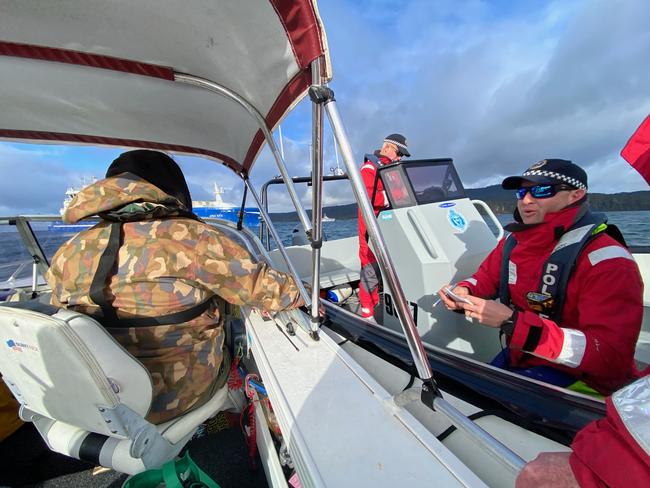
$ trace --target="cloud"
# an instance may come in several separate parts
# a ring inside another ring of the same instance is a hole
[[[66,185],[70,184],[72,173],[65,165],[61,157],[61,147],[55,146],[40,146],[27,149],[31,146],[11,144],[0,144],[0,172],[3,176],[0,180],[0,215],[12,215],[17,212],[28,214],[58,213],[64,196]]]
[[[480,0],[329,0],[318,5],[328,34],[334,72],[332,86],[358,163],[365,153],[377,148],[386,134],[400,132],[406,134],[414,158],[453,157],[467,187],[497,183],[504,175],[520,173],[528,164],[546,157],[570,158],[589,170],[592,190],[606,192],[647,189],[645,182],[617,155],[629,136],[650,111],[650,69],[646,60],[650,47],[650,32],[645,22],[650,16],[650,3],[645,0],[560,0],[545,2],[488,2]],[[118,150],[1,144],[0,149],[0,171],[12,177],[0,179],[0,213],[53,213],[59,209],[66,187],[78,183],[83,176],[101,176]],[[227,189],[224,199],[239,205],[244,184],[224,167],[201,159],[178,157],[195,199],[211,199],[214,182]],[[283,122],[285,153],[291,176],[310,175],[310,106],[306,100]],[[280,173],[268,149],[262,150],[251,179],[256,187]],[[326,205],[352,202],[352,192],[346,184],[325,184]],[[288,211],[292,208],[286,189],[273,188],[269,194],[271,211]],[[331,132],[326,127],[324,137],[325,172],[335,165]],[[302,201],[310,207],[310,188],[304,185],[296,186]]]
[[[355,148],[374,148],[386,133],[400,130],[407,135],[415,157],[453,156],[466,185],[498,181],[506,174],[521,172],[528,164],[545,157],[566,157],[593,171],[593,189],[612,191],[612,176],[624,173],[631,178],[625,188],[642,190],[648,187],[617,155],[631,133],[650,110],[650,69],[644,60],[650,50],[650,34],[644,21],[650,14],[650,3],[640,1],[539,2],[536,9],[503,12],[502,2],[408,2],[391,21],[379,19],[365,3],[335,2],[321,8],[328,28],[327,16],[336,17],[336,29],[329,29],[336,83],[342,112]],[[344,9],[354,10],[352,15],[342,16]]]

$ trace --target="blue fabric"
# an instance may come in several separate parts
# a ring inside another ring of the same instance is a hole
[[[510,366],[510,352],[509,348],[505,348],[492,360],[490,364],[496,367],[510,371],[526,377],[531,378],[561,387],[566,387],[576,382],[575,378],[554,368],[546,366],[538,366],[527,368],[519,368]]]

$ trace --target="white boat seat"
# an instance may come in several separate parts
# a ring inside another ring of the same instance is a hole
[[[96,320],[82,314],[33,301],[2,304],[0,309],[0,371],[4,380],[21,405],[20,414],[23,420],[33,422],[46,443],[54,451],[130,474],[160,466],[177,455],[202,422],[223,408],[228,399],[227,384],[203,406],[161,425],[154,425],[144,420],[150,408],[153,394],[151,379],[147,370],[117,342]]]

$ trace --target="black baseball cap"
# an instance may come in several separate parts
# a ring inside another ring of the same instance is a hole
[[[406,139],[403,135],[398,133],[394,133],[387,136],[384,140],[385,143],[390,143],[395,145],[398,149],[399,154],[410,158],[410,154],[407,148],[407,143]]]
[[[579,166],[569,160],[557,159],[544,159],[532,165],[520,176],[510,176],[504,179],[502,183],[502,188],[509,190],[515,190],[520,188],[523,182],[527,181],[540,184],[564,184],[574,188],[587,190],[588,186],[588,181],[586,172]]]

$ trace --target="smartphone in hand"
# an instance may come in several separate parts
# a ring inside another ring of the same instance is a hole
[[[466,297],[455,294],[450,288],[444,288],[444,293],[450,298],[456,302],[460,302],[465,303],[472,305],[472,302]]]

